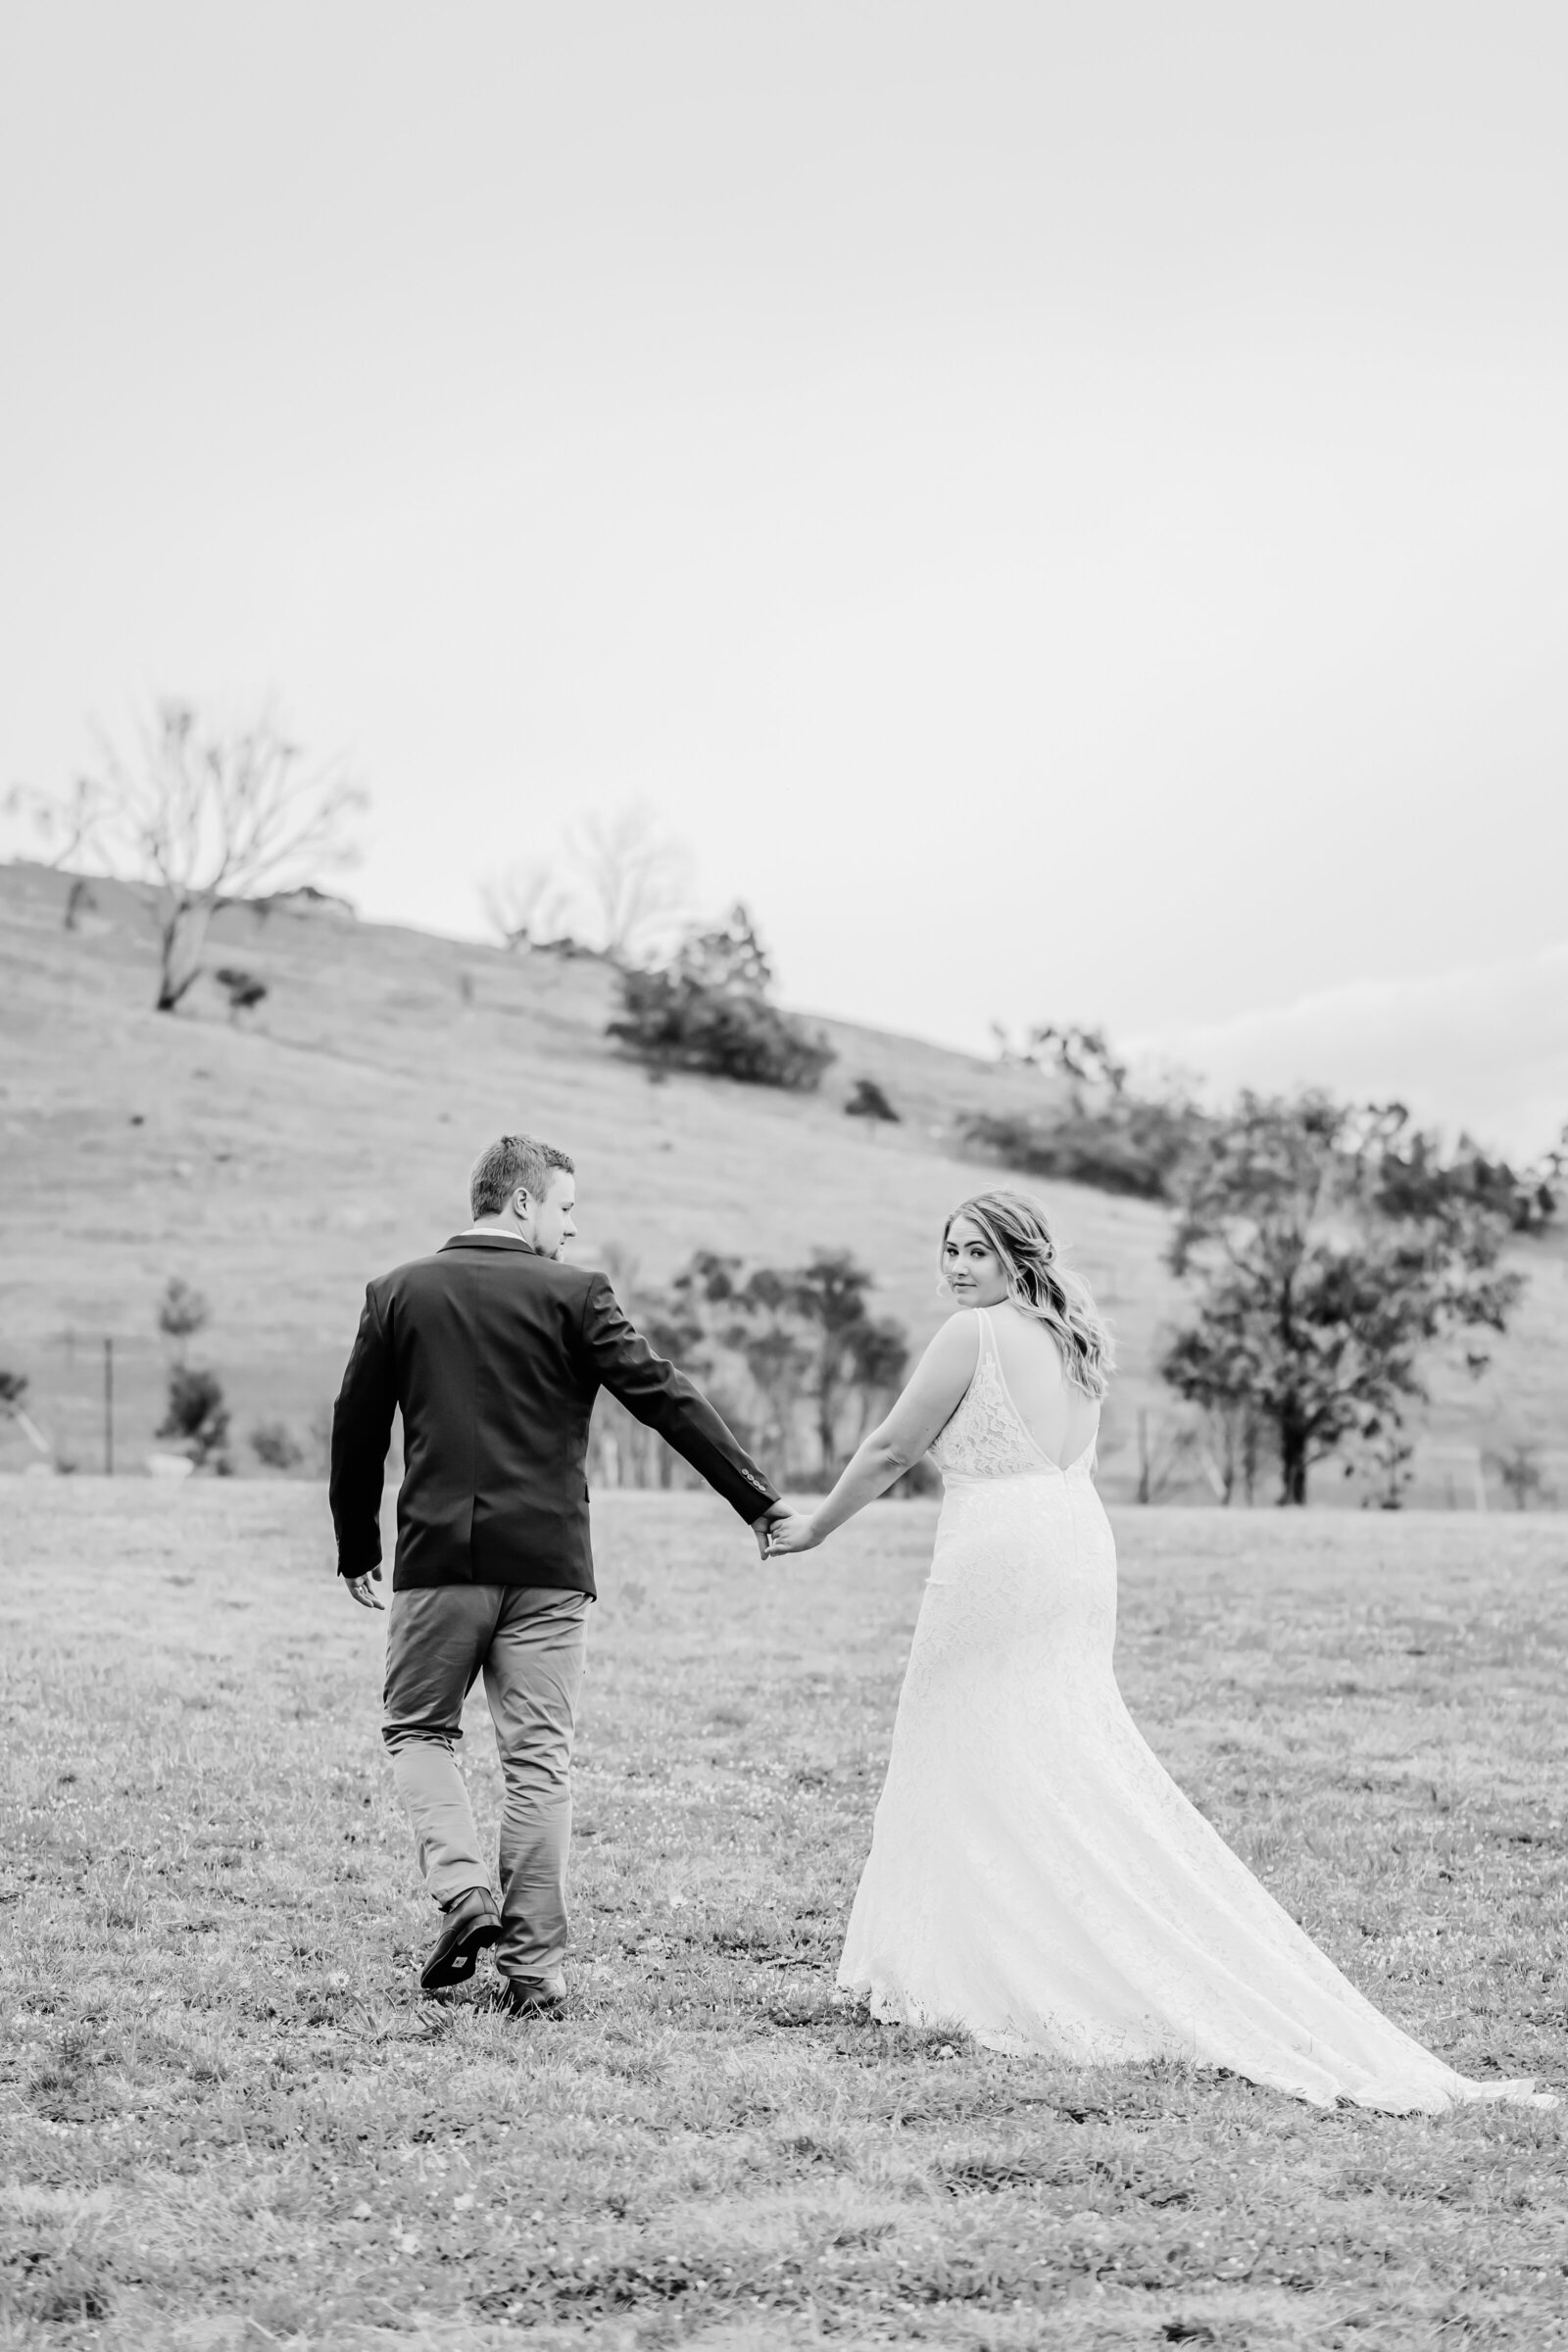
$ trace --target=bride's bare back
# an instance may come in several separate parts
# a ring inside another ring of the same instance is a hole
[[[982,1309],[992,1326],[1003,1376],[1015,1410],[1032,1440],[1057,1468],[1066,1469],[1093,1448],[1100,1422],[1100,1404],[1067,1380],[1059,1347],[1049,1327],[1007,1301]]]

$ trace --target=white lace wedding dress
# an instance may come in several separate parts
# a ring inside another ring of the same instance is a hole
[[[1129,1717],[1112,1673],[1117,1570],[1111,1532],[1084,1456],[1059,1468],[1035,1444],[1009,1396],[989,1314],[978,1310],[979,1355],[971,1386],[933,1448],[946,1486],[931,1573],[913,1641],[869,1856],[853,1909],[838,1980],[887,2021],[965,2027],[987,2048],[1099,2063],[1173,2056],[1223,2069],[1325,2106],[1342,2097],[1381,2110],[1439,2112],[1461,2100],[1532,2097],[1531,2083],[1463,2079],[1379,2014],[1274,1900],[1170,1780]]]

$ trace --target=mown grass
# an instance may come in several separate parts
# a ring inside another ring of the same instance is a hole
[[[0,2346],[540,2345],[755,2347],[896,2342],[966,2347],[1551,2345],[1568,2341],[1568,2213],[1562,2113],[1478,2107],[1439,2121],[1318,2113],[1235,2081],[1169,2068],[1080,2073],[876,2026],[832,1996],[839,1934],[865,1841],[933,1522],[927,1505],[884,1506],[788,1573],[760,1571],[728,1514],[703,1497],[609,1497],[598,1510],[605,1602],[596,1616],[580,1767],[573,2017],[563,2027],[513,2028],[466,1996],[420,2002],[412,1968],[430,1932],[376,1739],[380,1620],[356,1611],[330,1579],[319,1494],[299,1487],[10,1482],[0,1623],[6,1771],[0,1884],[3,2181],[0,2196]],[[1562,1698],[1568,1570],[1564,1521],[1126,1512],[1122,1679],[1142,1724],[1200,1803],[1372,1995],[1462,2068],[1567,2080]],[[494,1818],[497,1780],[481,1710],[466,1759],[480,1808]]]

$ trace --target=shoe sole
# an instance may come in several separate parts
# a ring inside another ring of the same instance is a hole
[[[446,1988],[467,1981],[473,1974],[480,1953],[498,1942],[502,1932],[500,1921],[492,1920],[478,1922],[466,1932],[448,1952],[427,1964],[419,1979],[420,1989],[427,1991]]]

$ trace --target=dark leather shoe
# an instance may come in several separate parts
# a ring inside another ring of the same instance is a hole
[[[432,1991],[465,1982],[472,1976],[479,1953],[499,1941],[502,1926],[494,1899],[487,1887],[473,1886],[445,1910],[443,1929],[419,1976],[420,1990]]]
[[[519,2021],[534,2020],[559,2022],[564,2018],[566,2009],[565,1993],[546,1980],[529,1978],[514,1978],[506,1980],[497,1997],[497,2006],[507,2015]]]

